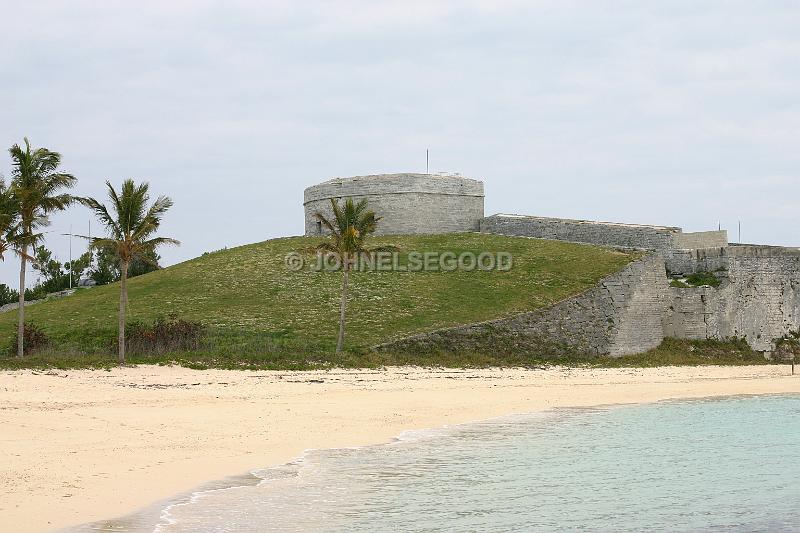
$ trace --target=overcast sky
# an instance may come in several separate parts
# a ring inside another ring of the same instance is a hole
[[[303,232],[302,193],[305,187],[335,176],[425,170],[425,148],[431,149],[431,170],[456,172],[485,181],[487,214],[501,212],[682,226],[687,231],[716,229],[718,222],[737,240],[737,220],[742,220],[742,241],[799,246],[800,126],[800,3],[796,1],[532,2],[308,2],[80,2],[0,1],[0,147],[7,148],[24,137],[63,154],[63,168],[78,177],[77,195],[104,195],[104,181],[148,180],[154,194],[169,194],[176,203],[161,232],[184,242],[180,248],[161,251],[167,265],[213,250]],[[76,206],[54,218],[47,244],[65,262],[69,241],[59,233],[87,231],[89,212]],[[16,259],[0,265],[0,281],[16,286]],[[10,178],[10,159],[0,152],[0,173]]]

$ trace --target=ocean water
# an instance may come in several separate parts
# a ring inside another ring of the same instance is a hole
[[[404,434],[394,443],[360,448],[308,451],[294,463],[253,472],[252,476],[218,484],[174,500],[144,514],[82,530],[181,532],[349,531],[360,532],[393,531],[649,531],[800,531],[800,396],[753,396],[586,409],[563,409],[539,414],[511,416],[486,422]]]

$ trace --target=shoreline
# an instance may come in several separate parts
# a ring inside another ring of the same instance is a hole
[[[503,423],[512,418],[523,418],[537,414],[553,414],[547,419],[560,420],[558,415],[566,411],[601,411],[632,406],[668,403],[681,403],[695,401],[722,401],[726,399],[771,396],[793,396],[800,393],[767,393],[741,394],[670,398],[644,402],[612,403],[578,407],[572,406],[558,406],[539,411],[506,414],[484,419],[474,420],[449,425],[420,429],[405,430],[386,441],[369,443],[358,446],[326,448],[307,448],[287,462],[252,468],[247,472],[231,475],[221,479],[210,480],[190,490],[153,503],[123,516],[110,518],[60,529],[55,533],[80,533],[86,530],[96,531],[98,526],[105,526],[110,531],[120,527],[126,531],[132,528],[148,526],[155,533],[162,531],[158,526],[166,519],[164,514],[174,507],[194,502],[195,498],[209,492],[261,485],[274,480],[260,476],[257,472],[301,465],[309,455],[322,451],[350,449],[360,450],[366,448],[395,445],[420,439],[412,434],[425,433],[425,438],[435,438],[444,435],[446,431],[481,424]]]
[[[0,372],[0,423],[6,430],[0,440],[0,456],[9,459],[0,479],[0,523],[14,526],[15,531],[54,530],[132,514],[194,491],[215,480],[291,462],[308,450],[385,444],[407,431],[458,425],[515,414],[539,412],[561,407],[594,407],[740,395],[800,393],[800,376],[791,376],[788,365],[734,367],[680,367],[605,369],[496,369],[476,370],[397,368],[382,370],[338,370],[305,372],[194,370],[177,367],[138,367],[99,371]]]

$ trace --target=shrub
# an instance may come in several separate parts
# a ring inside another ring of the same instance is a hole
[[[18,300],[18,292],[4,284],[0,284],[0,306],[19,301]]]
[[[126,329],[126,348],[131,353],[145,354],[179,352],[198,350],[200,346],[200,342],[205,331],[205,326],[199,322],[183,320],[173,315],[166,318],[160,317],[151,324],[146,324],[138,321],[127,324]]]
[[[717,287],[721,284],[721,280],[713,273],[704,271],[691,274],[681,279],[673,279],[670,283],[670,287],[685,288],[689,288],[705,286]]]
[[[689,285],[695,287],[706,285],[713,287],[719,286],[721,282],[713,273],[707,272],[698,272],[687,276],[686,280]]]
[[[25,301],[31,301],[43,299],[47,296],[47,290],[40,283],[33,288],[26,288],[25,293]]]
[[[787,335],[775,341],[775,349],[773,353],[773,359],[777,361],[787,362],[800,360],[800,332],[791,332]]]
[[[23,345],[25,354],[31,354],[48,346],[50,343],[49,337],[37,326],[31,323],[24,323],[24,338]],[[12,355],[16,355],[17,351],[18,336],[16,330],[7,351]]]

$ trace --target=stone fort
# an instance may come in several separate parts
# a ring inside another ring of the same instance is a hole
[[[540,346],[543,339],[556,344],[568,345],[585,352],[618,356],[643,352],[659,345],[667,337],[690,339],[717,339],[744,338],[752,348],[769,355],[775,347],[775,341],[800,329],[800,249],[728,242],[727,231],[687,232],[675,227],[576,220],[509,214],[484,215],[484,190],[482,181],[451,174],[413,174],[407,173],[336,178],[305,189],[304,199],[306,235],[322,234],[314,213],[330,214],[330,199],[367,199],[370,207],[380,217],[379,234],[414,234],[478,232],[564,241],[644,251],[643,257],[581,294],[569,298],[547,308],[487,322],[444,329],[387,343],[377,349],[393,349],[413,347],[475,349],[490,348],[493,342],[511,342],[516,346]],[[720,280],[719,286],[672,287],[671,280],[699,272],[712,273]]]

